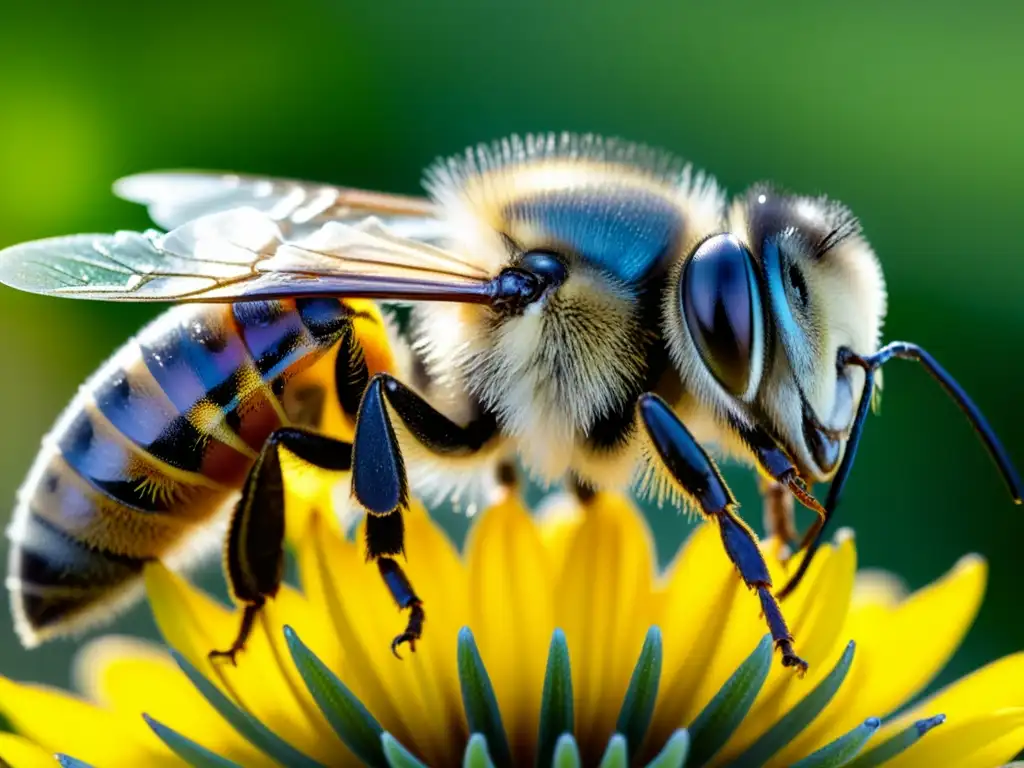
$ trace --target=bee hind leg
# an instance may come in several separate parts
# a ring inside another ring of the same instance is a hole
[[[717,522],[726,553],[747,586],[757,592],[765,619],[776,647],[781,652],[783,666],[796,666],[801,673],[807,669],[807,663],[794,652],[793,640],[779,604],[771,590],[772,583],[765,560],[753,532],[735,513],[738,504],[712,460],[667,404],[657,395],[648,392],[638,399],[638,412],[652,450],[652,457],[660,462],[662,469],[671,477],[678,489],[697,504],[705,517]]]
[[[393,415],[399,419],[407,434],[427,450],[439,456],[469,456],[479,451],[498,430],[494,418],[482,417],[463,427],[447,418],[411,389],[388,374],[377,374],[369,382],[359,407],[353,446],[352,494],[367,511],[366,535],[367,557],[377,562],[382,578],[399,608],[410,611],[406,629],[392,641],[392,650],[397,657],[399,646],[406,642],[413,651],[422,633],[425,615],[422,603],[405,573],[394,557],[404,552],[404,527],[401,513],[408,507],[408,483],[401,447],[392,421]]]
[[[270,435],[250,471],[231,519],[225,557],[227,575],[232,594],[244,607],[242,621],[236,638],[228,649],[210,651],[210,659],[226,658],[234,665],[237,654],[243,650],[259,614],[267,599],[276,595],[283,577],[285,522],[285,496],[279,449],[284,448],[302,460],[321,469],[332,471],[345,471],[351,468],[352,445],[298,428],[281,428]]]

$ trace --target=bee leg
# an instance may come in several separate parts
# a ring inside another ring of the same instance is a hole
[[[775,481],[759,477],[759,490],[763,504],[764,525],[766,533],[777,541],[781,559],[787,560],[798,542],[798,537],[795,522],[793,496],[784,486]]]
[[[639,397],[638,411],[655,456],[680,490],[697,504],[706,517],[717,522],[725,550],[746,585],[757,592],[764,615],[776,647],[781,652],[783,666],[796,666],[802,673],[807,667],[806,662],[796,655],[792,644],[793,640],[779,605],[772,592],[772,583],[765,560],[753,532],[736,514],[737,503],[713,461],[665,402],[652,392]]]
[[[820,520],[825,517],[825,509],[813,496],[793,462],[786,452],[769,433],[760,427],[741,425],[735,422],[731,425],[751,451],[763,478],[770,478],[776,484],[784,487],[803,505],[817,514]],[[788,522],[791,529],[795,528],[792,513],[792,501],[789,500]],[[761,486],[762,497],[766,494],[765,488],[771,488],[771,482]],[[797,538],[794,529],[792,535],[785,543],[790,543]]]
[[[228,658],[234,665],[236,655],[244,648],[259,613],[267,598],[275,596],[281,583],[284,563],[285,507],[284,487],[279,451],[283,447],[304,461],[324,470],[343,471],[350,469],[352,452],[349,444],[298,428],[282,428],[272,433],[265,443],[244,484],[242,495],[232,515],[226,550],[226,567],[229,584],[234,598],[245,605],[239,633],[229,649],[211,651],[210,658]]]
[[[477,452],[498,431],[494,417],[484,416],[463,427],[451,421],[409,388],[388,374],[377,374],[369,382],[359,407],[353,447],[352,494],[367,511],[366,535],[367,557],[377,561],[386,585],[399,607],[410,611],[407,627],[391,644],[394,653],[402,643],[408,643],[413,650],[421,635],[425,616],[421,602],[404,572],[392,556],[402,554],[404,547],[404,530],[401,514],[408,505],[408,486],[404,462],[392,419],[393,411],[410,436],[432,453],[442,456],[467,456]]]

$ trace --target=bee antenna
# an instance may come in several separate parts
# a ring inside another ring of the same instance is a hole
[[[965,415],[997,465],[1016,505],[1023,503],[1020,478],[1007,452],[980,410],[954,378],[944,369],[932,355],[918,345],[907,342],[892,342],[871,356],[861,357],[845,349],[845,363],[859,365],[867,371],[876,370],[893,358],[914,360],[922,364],[927,372],[937,381]]]
[[[839,366],[856,365],[865,369],[865,382],[842,461],[831,483],[824,506],[825,512],[808,531],[799,549],[807,551],[789,582],[776,595],[781,600],[790,594],[802,580],[822,542],[826,528],[834,513],[851,470],[869,409],[875,383],[875,372],[892,358],[915,360],[921,363],[929,374],[938,382],[966,416],[996,463],[1015,503],[1022,504],[1021,480],[1005,449],[979,409],[956,381],[927,351],[915,344],[904,342],[892,342],[871,356],[860,356],[846,348],[840,349],[838,362]]]

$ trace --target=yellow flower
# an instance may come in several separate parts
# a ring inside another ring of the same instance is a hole
[[[473,524],[463,557],[420,506],[410,511],[407,522],[408,572],[429,611],[426,633],[414,654],[395,660],[388,644],[402,620],[358,544],[344,539],[315,512],[304,518],[296,547],[301,589],[287,587],[269,605],[237,667],[208,662],[207,651],[227,645],[237,628],[238,616],[158,564],[147,568],[145,584],[157,622],[174,655],[139,640],[107,636],[83,650],[78,674],[85,698],[0,678],[0,710],[18,735],[0,734],[0,758],[16,768],[52,765],[52,753],[63,753],[65,765],[123,766],[414,765],[556,765],[919,766],[989,767],[1007,761],[1024,745],[1024,653],[997,660],[900,714],[891,714],[928,684],[957,647],[979,608],[987,570],[980,557],[966,557],[934,584],[906,596],[891,577],[857,575],[854,539],[844,532],[818,558],[800,589],[783,603],[800,651],[811,667],[802,679],[774,658],[757,606],[729,565],[714,526],[698,527],[664,573],[657,574],[651,535],[641,515],[623,497],[601,493],[583,509],[563,498],[533,517],[514,494],[481,514]],[[781,581],[782,565],[771,557],[772,574]]]

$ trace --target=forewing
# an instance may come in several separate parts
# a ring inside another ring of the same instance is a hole
[[[162,234],[155,231],[65,236],[21,244],[0,251],[0,282],[30,292],[77,298],[116,301],[231,301],[297,295],[316,295],[411,300],[487,301],[490,276],[484,268],[445,250],[394,234],[373,218],[353,224],[329,222],[307,236],[291,240],[285,238],[277,221],[265,212],[246,207],[203,216]]]
[[[436,243],[443,236],[444,224],[436,218],[434,204],[424,198],[366,191],[311,182],[230,174],[194,172],[154,172],[125,177],[114,184],[114,191],[119,197],[148,206],[149,217],[159,226],[169,230],[205,215],[245,207],[261,211],[277,223],[285,235],[292,238],[302,237],[331,221],[352,223],[373,216],[384,221],[393,232],[407,238]]]

